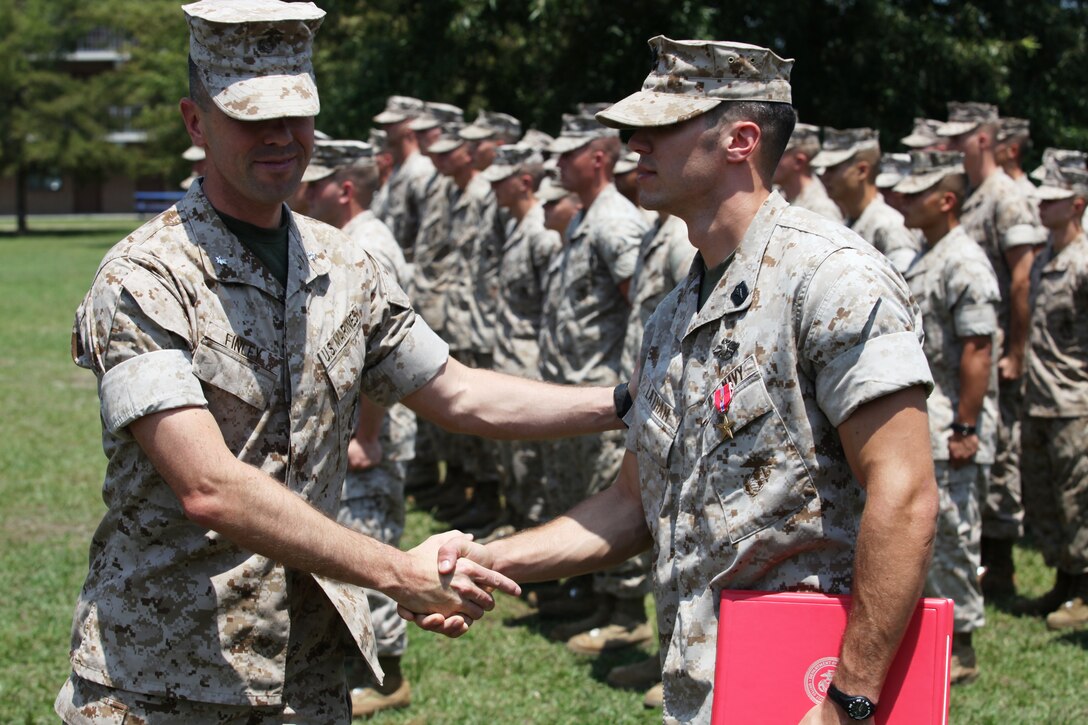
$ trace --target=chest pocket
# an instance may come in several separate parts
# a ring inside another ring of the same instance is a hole
[[[193,370],[195,375],[205,383],[229,394],[260,410],[266,409],[270,406],[280,375],[280,360],[268,351],[259,347],[252,342],[220,327],[211,325],[193,354]]]
[[[356,310],[349,314],[330,338],[319,349],[318,356],[332,394],[336,401],[336,425],[342,445],[341,450],[346,450],[346,446],[355,429],[361,379],[365,360],[366,344],[362,331],[361,316]]]
[[[712,411],[702,434],[704,475],[708,488],[705,499],[708,505],[720,504],[731,542],[735,544],[781,521],[801,509],[817,495],[806,466],[771,399],[758,369],[750,357],[725,378],[738,377],[737,373],[747,373],[733,384],[731,401],[724,415],[714,407],[713,394],[704,403]]]

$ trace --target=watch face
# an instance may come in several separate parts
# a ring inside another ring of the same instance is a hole
[[[865,719],[871,716],[873,711],[873,706],[869,701],[863,698],[856,698],[850,702],[847,708],[847,712],[850,717],[858,720]]]

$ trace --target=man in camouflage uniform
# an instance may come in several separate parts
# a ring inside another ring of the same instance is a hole
[[[388,190],[385,194],[384,205],[374,211],[392,231],[408,261],[412,262],[423,213],[427,182],[436,172],[429,158],[421,152],[418,138],[410,126],[413,121],[425,111],[424,103],[419,99],[403,96],[389,96],[384,110],[373,118],[374,123],[379,125],[386,134],[386,143],[395,164],[387,183]]]
[[[1088,322],[1088,243],[1082,221],[1088,194],[1088,176],[1082,153],[1078,163],[1066,155],[1066,167],[1053,162],[1047,166],[1042,186],[1038,188],[1041,221],[1049,231],[1049,242],[1035,261],[1032,272],[1032,314],[1025,380],[1024,415],[1022,426],[1024,502],[1028,525],[1047,565],[1056,568],[1056,582],[1051,591],[1021,607],[1021,611],[1046,615],[1048,628],[1055,630],[1088,626],[1088,458],[1084,453],[1088,440]]]
[[[1000,117],[994,150],[995,161],[1029,198],[1034,199],[1036,188],[1028,174],[1024,170],[1022,165],[1024,156],[1031,151],[1030,120],[1013,117]]]
[[[541,337],[541,370],[544,380],[566,384],[617,384],[621,382],[620,362],[628,315],[627,296],[640,242],[648,227],[637,207],[621,195],[612,182],[613,169],[622,149],[618,135],[590,116],[565,114],[561,134],[549,150],[557,156],[562,186],[578,195],[583,207],[568,225],[566,246],[553,262],[549,274]],[[637,644],[652,637],[643,602],[649,590],[645,567],[636,560],[594,577],[593,588],[598,606],[585,618],[558,625],[549,635],[582,654],[597,654],[600,650]],[[547,519],[553,518],[581,500],[609,485],[616,475],[623,453],[621,432],[549,442],[545,462],[547,481]]]
[[[502,245],[499,264],[497,325],[494,353],[494,369],[522,377],[540,379],[539,342],[547,268],[563,246],[559,234],[544,227],[544,211],[534,193],[544,175],[542,155],[529,146],[516,144],[499,147],[495,161],[481,174],[491,185],[497,205],[510,213],[513,222]],[[537,442],[504,442],[500,449],[504,473],[503,485],[507,518],[495,531],[500,535],[507,535],[515,529],[543,523],[545,483],[541,445]]]
[[[498,258],[503,234],[490,184],[473,165],[473,145],[459,135],[447,134],[432,144],[430,152],[439,173],[451,180],[448,229],[444,244],[448,251],[443,262],[448,281],[444,294],[444,333],[451,346],[451,354],[472,367],[491,369],[495,338],[495,300],[497,296]],[[453,487],[473,487],[473,500],[460,509],[448,507],[442,514],[454,528],[475,528],[495,519],[499,514],[498,448],[496,442],[472,437],[456,437],[445,442],[444,451],[447,468],[447,482]]]
[[[774,181],[787,201],[795,206],[815,212],[840,223],[844,220],[842,212],[829,196],[823,183],[813,171],[811,162],[820,152],[819,126],[797,123],[791,136],[789,143],[775,172]]]
[[[940,509],[933,557],[926,583],[926,596],[949,598],[955,602],[950,680],[953,685],[972,681],[979,675],[971,634],[985,623],[983,599],[978,576],[981,530],[980,493],[984,490],[989,466],[993,463],[996,438],[997,386],[993,342],[997,334],[996,306],[1000,303],[996,276],[985,253],[959,226],[958,215],[967,191],[961,154],[954,152],[913,152],[911,174],[895,188],[905,196],[904,213],[907,226],[923,231],[927,246],[904,275],[923,316],[924,348],[936,384],[927,401],[931,442],[940,496]]]
[[[463,109],[454,105],[445,103],[426,101],[422,113],[409,123],[409,127],[416,135],[421,153],[428,155],[429,147],[440,138],[445,129],[452,125],[463,125]]]
[[[401,404],[393,405],[388,414],[365,398],[361,400],[358,426],[348,448],[348,465],[337,522],[392,546],[399,545],[405,522],[404,488],[406,467],[415,455],[416,420],[413,412]],[[408,268],[402,253],[390,230],[369,209],[378,181],[378,170],[373,160],[373,147],[353,140],[318,142],[303,180],[309,184],[308,205],[311,216],[343,231],[353,241],[375,257],[398,286],[406,286]],[[364,662],[349,649],[346,656],[353,717],[368,716],[380,710],[406,706],[410,703],[410,687],[400,668],[407,641],[405,621],[396,613],[396,602],[377,590],[366,589],[375,635],[379,663],[386,676],[381,684],[373,683]]]
[[[875,130],[867,128],[840,130],[825,127],[823,148],[812,161],[812,165],[821,170],[822,179],[830,196],[843,212],[847,226],[885,255],[900,272],[905,271],[920,249],[920,240],[905,227],[902,215],[885,202],[876,185],[881,155],[878,135]]]
[[[911,155],[907,153],[882,153],[877,176],[874,183],[887,204],[903,215],[903,199],[901,194],[895,191],[895,186],[910,174]],[[920,233],[915,229],[916,236]]]
[[[1002,302],[997,312],[1002,333],[997,347],[998,359],[1000,416],[996,456],[983,504],[982,563],[986,569],[982,582],[984,593],[992,597],[1010,596],[1014,593],[1012,545],[1023,533],[1019,455],[1022,372],[1028,325],[1028,293],[1034,249],[1043,239],[1036,211],[1032,203],[995,161],[994,148],[998,127],[998,109],[990,104],[950,102],[949,120],[939,128],[938,135],[947,139],[950,149],[964,153],[964,166],[972,190],[961,212],[961,226],[986,252],[997,275]]]
[[[791,207],[769,186],[793,125],[787,62],[755,45],[652,38],[658,62],[640,91],[600,114],[603,122],[635,129],[628,145],[641,154],[640,199],[645,206],[682,217],[699,255],[686,280],[663,300],[647,326],[625,457],[616,483],[545,526],[487,545],[498,569],[529,582],[614,563],[653,545],[655,587],[664,674],[664,718],[667,723],[710,721],[719,596],[722,589],[815,590],[855,597],[832,685],[846,693],[879,702],[881,685],[923,588],[938,500],[931,459],[925,409],[926,389],[932,382],[921,346],[921,318],[900,275],[862,239],[817,215]],[[831,698],[814,707],[802,722],[847,722]],[[438,559],[448,566],[455,553],[447,546]]]
[[[325,13],[311,4],[260,0],[242,5],[205,1],[184,7],[190,27],[190,96],[180,106],[192,142],[207,149],[207,172],[178,204],[141,227],[108,253],[76,315],[72,348],[75,361],[98,377],[104,447],[109,460],[103,490],[107,511],[91,542],[89,569],[74,615],[70,676],[56,699],[55,710],[68,723],[175,722],[334,722],[348,719],[341,641],[347,631],[380,680],[365,587],[379,589],[410,611],[454,616],[432,627],[455,636],[492,604],[491,586],[516,594],[516,584],[482,567],[460,566],[452,581],[434,572],[440,536],[404,553],[338,524],[331,517],[337,511],[361,395],[386,405],[404,397],[413,408],[446,426],[481,434],[541,436],[609,429],[616,416],[610,388],[570,391],[465,368],[447,357],[447,348],[412,311],[405,296],[373,258],[336,229],[290,212],[283,204],[298,186],[311,154],[318,97],[311,66],[311,39]]]

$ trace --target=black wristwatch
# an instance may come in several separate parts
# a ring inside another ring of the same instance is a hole
[[[975,435],[977,432],[977,426],[971,425],[966,425],[958,422],[954,422],[950,425],[950,429],[955,433],[962,436],[966,436]]]
[[[633,403],[629,390],[628,383],[623,383],[615,387],[614,392],[614,404],[617,417],[622,421],[632,407]]]
[[[832,684],[828,688],[827,696],[844,710],[848,717],[853,720],[864,720],[874,716],[876,709],[876,705],[866,697],[845,695]]]

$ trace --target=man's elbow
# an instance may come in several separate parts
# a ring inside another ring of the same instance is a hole
[[[937,520],[939,513],[939,494],[936,480],[932,472],[928,472],[918,483],[907,503],[906,517],[916,532],[930,542],[935,537]]]

